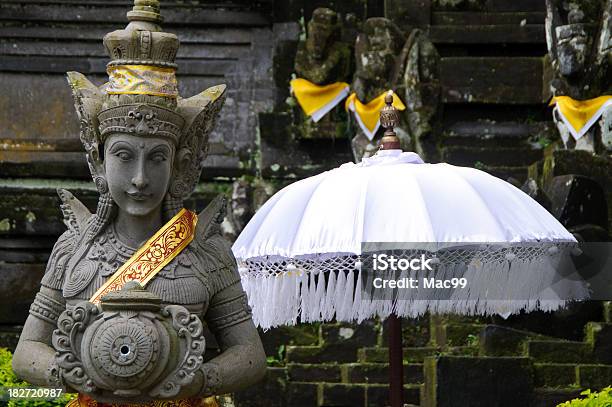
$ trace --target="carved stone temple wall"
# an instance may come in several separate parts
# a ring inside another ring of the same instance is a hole
[[[545,1],[523,0],[275,0],[163,1],[164,28],[179,35],[182,44],[177,58],[180,93],[187,96],[218,83],[227,83],[229,94],[213,136],[200,184],[187,205],[200,211],[217,193],[227,194],[237,212],[226,221],[227,236],[235,236],[251,214],[279,187],[353,159],[350,142],[355,128],[343,122],[338,132],[304,131],[304,118],[290,97],[289,86],[298,44],[316,7],[328,7],[339,13],[343,28],[340,40],[353,48],[361,24],[370,17],[387,17],[405,34],[418,27],[438,53],[439,92],[432,134],[419,145],[430,159],[479,168],[520,185],[529,178],[577,173],[591,177],[589,160],[579,162],[581,168],[575,169],[573,156],[552,151],[550,145],[559,139],[548,103],[551,96],[545,25]],[[14,348],[55,239],[65,230],[55,188],[67,188],[93,209],[97,200],[78,137],[78,125],[65,73],[74,69],[103,83],[107,61],[101,41],[103,34],[124,25],[129,0],[57,1],[3,0],[0,7],[0,347]],[[404,321],[405,399],[408,404],[426,407],[489,406],[515,406],[548,407],[578,395],[583,388],[599,389],[612,383],[612,318],[610,304],[588,303],[579,309],[556,314],[495,318],[428,317]],[[381,320],[359,324],[306,324],[261,332],[270,367],[264,383],[235,395],[236,407],[384,407],[387,395],[387,333]],[[603,160],[595,180],[609,197],[609,161]]]

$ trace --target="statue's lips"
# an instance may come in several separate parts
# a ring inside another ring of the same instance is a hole
[[[146,200],[150,198],[151,194],[147,194],[139,192],[127,192],[127,195],[134,200],[138,201],[142,201]]]

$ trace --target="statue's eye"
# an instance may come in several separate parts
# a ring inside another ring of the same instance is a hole
[[[125,151],[120,151],[116,153],[116,156],[122,161],[129,161],[131,158],[131,154]]]
[[[162,162],[166,161],[166,155],[160,152],[158,152],[151,155],[151,160],[155,162]]]

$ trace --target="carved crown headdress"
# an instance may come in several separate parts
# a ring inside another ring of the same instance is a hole
[[[98,88],[79,72],[68,72],[68,80],[73,92],[77,112],[80,122],[80,138],[86,150],[88,163],[92,176],[101,195],[97,213],[100,223],[108,219],[111,202],[102,164],[102,145],[111,134],[123,133],[144,137],[162,137],[171,140],[176,147],[175,165],[170,186],[164,205],[168,216],[182,208],[183,201],[192,193],[200,176],[203,161],[207,153],[209,135],[214,126],[225,99],[225,85],[214,86],[193,97],[183,99],[178,94],[175,57],[179,46],[179,41],[176,35],[162,31],[159,25],[162,21],[158,0],[135,0],[133,9],[127,13],[129,23],[126,28],[108,33],[104,38],[104,45],[111,59],[107,66],[108,82]]]

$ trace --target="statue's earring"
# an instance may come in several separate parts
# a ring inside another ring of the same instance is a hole
[[[108,191],[108,186],[107,182],[105,178],[101,176],[98,176],[94,177],[94,182],[98,191],[101,195],[107,194],[109,190]]]
[[[176,155],[175,164],[173,171],[173,176],[169,190],[169,194],[173,197],[177,199],[183,200],[189,193],[187,181],[185,177],[188,168],[191,162],[192,154],[188,148],[180,148]]]
[[[191,154],[187,148],[180,148],[177,152],[175,158],[173,172],[169,188],[163,203],[164,216],[168,219],[172,218],[175,214],[183,208],[183,201],[189,192],[187,184],[185,181],[185,171],[191,160]]]
[[[87,153],[87,161],[92,178],[100,195],[107,194],[109,190],[108,188],[108,184],[105,177],[105,171],[104,166],[99,153],[99,146],[96,142],[96,144],[91,146],[91,150]]]
[[[95,215],[95,220],[88,231],[86,240],[89,241],[96,237],[110,222],[113,216],[113,212],[114,202],[109,192],[108,184],[106,179],[104,166],[99,153],[99,145],[96,143],[91,146],[91,149],[87,155],[87,162],[95,185],[100,195],[99,197]]]

